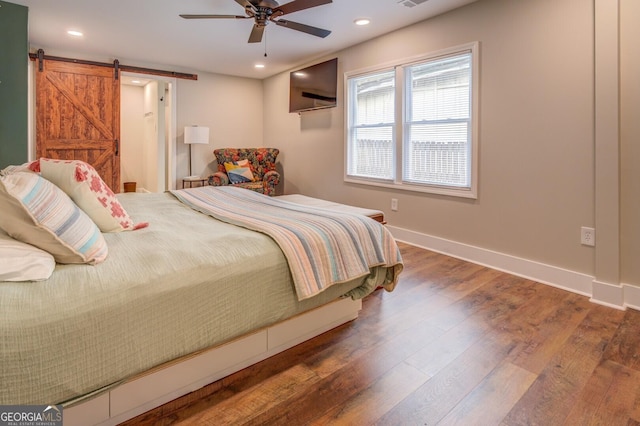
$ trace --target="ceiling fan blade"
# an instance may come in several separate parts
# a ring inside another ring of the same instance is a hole
[[[307,25],[295,22],[282,19],[277,20],[273,20],[277,25],[286,27],[292,29],[310,34],[319,37],[323,38],[328,36],[331,32],[331,31]]]
[[[250,7],[248,8],[253,8],[253,4],[251,3],[247,0],[234,0],[243,7],[245,8]]]
[[[319,6],[326,4],[332,3],[332,0],[294,0],[278,7],[274,8],[274,12],[280,12],[279,15],[283,15]]]
[[[220,15],[200,14],[180,14],[179,16],[185,19],[246,19],[250,16],[234,15]]]
[[[254,25],[249,38],[248,43],[260,43],[262,40],[265,27],[266,26],[262,25],[254,24]]]

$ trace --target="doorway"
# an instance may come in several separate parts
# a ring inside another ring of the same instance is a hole
[[[121,165],[121,178],[123,183],[136,182],[136,192],[163,192],[170,189],[175,189],[176,123],[175,93],[176,79],[167,77],[123,72],[121,76],[121,144],[122,148]]]

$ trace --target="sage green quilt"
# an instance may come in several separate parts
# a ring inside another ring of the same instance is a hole
[[[134,231],[105,234],[109,250],[107,261],[97,265],[58,265],[50,279],[39,282],[0,282],[0,405],[17,404],[56,404],[71,400],[110,386],[163,363],[218,344],[329,302],[355,289],[356,298],[365,296],[384,280],[386,269],[377,267],[370,276],[334,286],[312,298],[298,301],[285,257],[275,242],[266,235],[219,221],[189,208],[169,193],[153,194],[126,193],[118,197],[135,222],[149,222],[149,227]]]

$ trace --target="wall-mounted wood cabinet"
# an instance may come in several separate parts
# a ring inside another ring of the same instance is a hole
[[[0,1],[0,169],[11,164],[20,164],[28,161],[28,25],[28,7]]]

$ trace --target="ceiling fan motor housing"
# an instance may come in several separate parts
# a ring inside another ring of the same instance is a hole
[[[273,10],[269,7],[257,6],[255,11],[254,14],[255,21],[258,25],[262,25],[262,26],[266,25],[269,19],[273,13]]]

